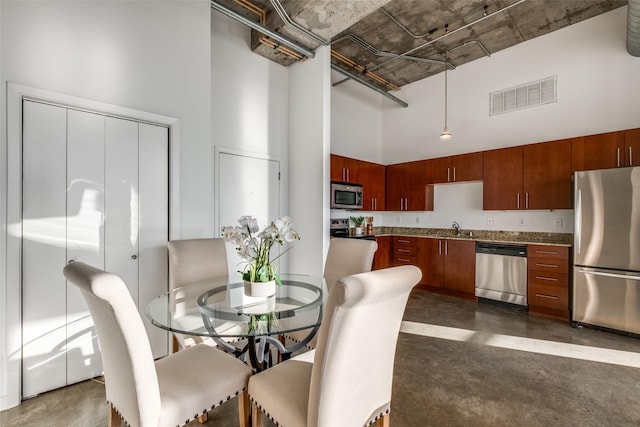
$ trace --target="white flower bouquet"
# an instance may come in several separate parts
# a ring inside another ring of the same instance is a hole
[[[278,265],[276,260],[286,252],[289,248],[272,259],[271,250],[274,244],[282,245],[301,239],[291,220],[288,216],[275,220],[261,231],[258,226],[257,220],[251,216],[243,216],[237,220],[241,226],[226,226],[222,228],[223,237],[226,241],[236,245],[236,250],[240,257],[247,262],[243,269],[238,272],[242,274],[243,281],[252,282],[268,282],[274,279],[279,286],[281,282],[278,273]]]

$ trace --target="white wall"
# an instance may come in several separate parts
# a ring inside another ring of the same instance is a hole
[[[444,126],[444,73],[404,86],[397,96],[410,104],[404,108],[378,95],[381,102],[381,163],[389,164],[545,141],[622,129],[640,127],[640,60],[626,53],[626,6],[565,28],[459,67],[448,74],[449,115],[448,125],[455,138],[447,144],[437,139]],[[481,211],[481,186],[474,192],[461,183],[448,186],[436,185],[434,212],[405,213],[374,213],[375,224],[390,226],[448,228],[455,218],[466,228],[569,233],[573,231],[572,211]],[[496,116],[489,116],[489,93],[554,75],[558,75],[558,102]],[[367,159],[375,157],[376,145],[369,147],[369,158],[356,155],[364,150],[354,135],[371,132],[374,126],[370,120],[351,116],[352,129],[332,128],[332,152]],[[357,101],[335,96],[344,84],[333,88],[332,122],[340,120],[335,116],[348,113]],[[363,97],[360,101],[375,109],[375,103]],[[345,212],[332,211],[332,216],[348,216]],[[490,217],[496,219],[496,224],[489,226],[487,221]],[[560,217],[563,226],[555,225]],[[458,205],[464,199],[468,204]]]
[[[177,182],[179,191],[179,236],[210,235],[212,228],[210,117],[211,113],[210,84],[210,6],[207,0],[150,2],[146,1],[117,2],[96,0],[89,2],[67,1],[0,1],[0,71],[2,94],[0,104],[4,107],[7,99],[6,86],[7,81],[60,93],[177,118],[180,122],[180,167],[172,172],[172,181]],[[19,403],[19,395],[14,373],[9,387],[6,371],[0,371],[0,409]],[[1,221],[4,231],[6,224],[6,182],[3,181]],[[0,174],[4,180],[8,162],[20,162],[20,159],[2,159]],[[0,338],[5,345],[7,322],[0,317]],[[4,130],[0,136],[0,152],[6,153],[7,142]],[[0,282],[0,290],[17,284],[6,283],[4,267]],[[0,355],[0,370],[5,362],[6,348]],[[6,301],[1,301],[0,313],[6,313]],[[2,253],[2,263],[6,262],[6,253]],[[3,249],[7,238],[3,235]]]
[[[430,158],[507,146],[520,145],[640,126],[640,79],[640,60],[626,53],[626,6],[532,40],[459,67],[449,73],[449,106],[448,125],[455,138],[450,143],[442,143],[438,138],[444,123],[444,73],[404,86],[399,97],[410,103],[407,109],[383,102],[382,126],[383,162],[389,164],[423,158]],[[495,116],[489,116],[489,93],[548,77],[558,75],[558,102],[541,106]]]
[[[382,102],[391,102],[374,91],[352,80],[348,80],[332,88],[331,93],[331,153],[382,164]],[[337,82],[345,78],[342,74],[332,71],[332,81]]]
[[[211,82],[211,101],[212,107],[211,130],[213,145],[254,153],[267,154],[286,158],[288,147],[288,125],[289,69],[252,52],[250,48],[251,32],[249,28],[217,12],[212,11]]]

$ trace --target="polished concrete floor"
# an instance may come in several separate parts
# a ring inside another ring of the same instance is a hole
[[[393,391],[391,421],[392,427],[460,426],[640,426],[640,339],[587,328],[572,328],[568,322],[532,315],[506,307],[468,301],[416,290],[409,300],[401,333],[398,342]],[[40,395],[11,410],[0,412],[0,426],[106,426],[103,385],[96,381],[88,381],[73,386]],[[235,400],[211,412],[207,425],[225,427],[238,426]]]

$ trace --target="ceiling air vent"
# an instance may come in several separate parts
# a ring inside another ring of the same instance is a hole
[[[490,114],[491,116],[531,107],[552,103],[557,101],[557,76],[553,76],[548,78],[499,91],[490,94]]]

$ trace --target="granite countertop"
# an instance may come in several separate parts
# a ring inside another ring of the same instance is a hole
[[[443,238],[455,240],[468,240],[484,242],[503,243],[510,243],[563,246],[571,247],[573,244],[573,234],[567,233],[520,232],[508,231],[472,230],[462,230],[462,236],[456,236],[455,230],[451,229],[418,228],[404,227],[374,227],[373,232],[376,236],[400,236],[430,238]]]

